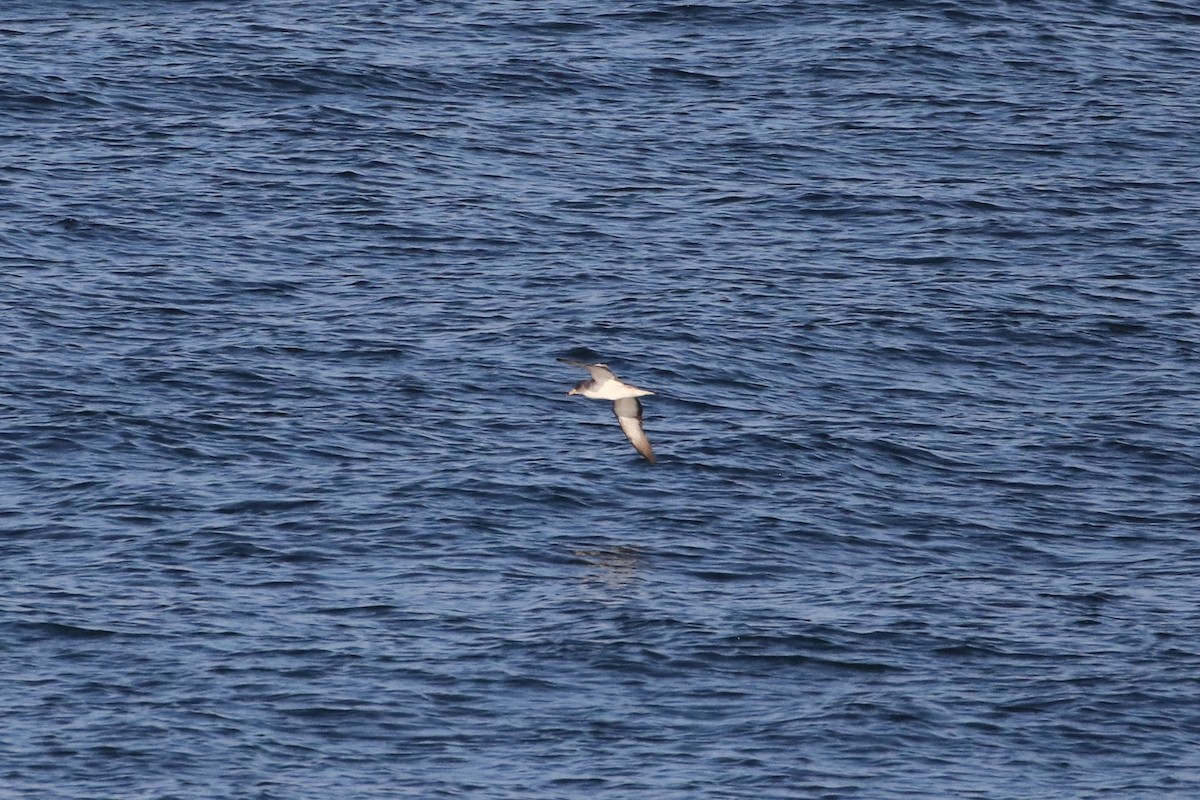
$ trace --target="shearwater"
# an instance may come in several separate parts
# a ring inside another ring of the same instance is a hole
[[[566,394],[579,395],[592,399],[612,400],[615,414],[622,429],[634,448],[651,463],[657,462],[644,430],[642,406],[639,397],[656,393],[621,382],[605,364],[591,364],[560,358],[560,362],[587,370],[592,379],[581,381]]]

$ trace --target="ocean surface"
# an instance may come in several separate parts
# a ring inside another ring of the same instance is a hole
[[[513,2],[17,0],[0,11],[0,799],[59,800],[493,798],[1194,799],[1200,792],[1200,12],[1191,2]],[[564,394],[584,374],[556,358],[605,361],[626,381],[648,389],[644,420],[659,463],[641,460],[604,403]]]

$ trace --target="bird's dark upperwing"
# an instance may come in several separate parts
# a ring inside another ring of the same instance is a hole
[[[559,362],[578,368],[585,369],[597,383],[602,383],[605,381],[615,379],[615,375],[608,368],[606,364],[589,364],[568,359],[562,358],[557,358]]]
[[[621,427],[631,443],[640,454],[652,463],[657,462],[650,443],[644,432],[642,417],[642,407],[640,401],[635,398],[624,398],[614,401],[614,411]]]

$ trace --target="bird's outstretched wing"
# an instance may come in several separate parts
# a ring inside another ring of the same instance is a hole
[[[624,433],[637,451],[651,463],[655,463],[656,459],[652,450],[650,442],[645,434],[642,419],[642,405],[635,396],[614,401],[614,412]]]
[[[585,369],[598,384],[608,380],[612,380],[616,378],[615,374],[604,364],[589,364],[568,359],[562,358],[558,358],[557,360],[570,366]]]

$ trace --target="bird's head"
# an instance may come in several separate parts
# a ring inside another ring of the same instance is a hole
[[[578,394],[582,394],[584,388],[589,381],[581,381],[574,387],[566,393],[569,396]]]

